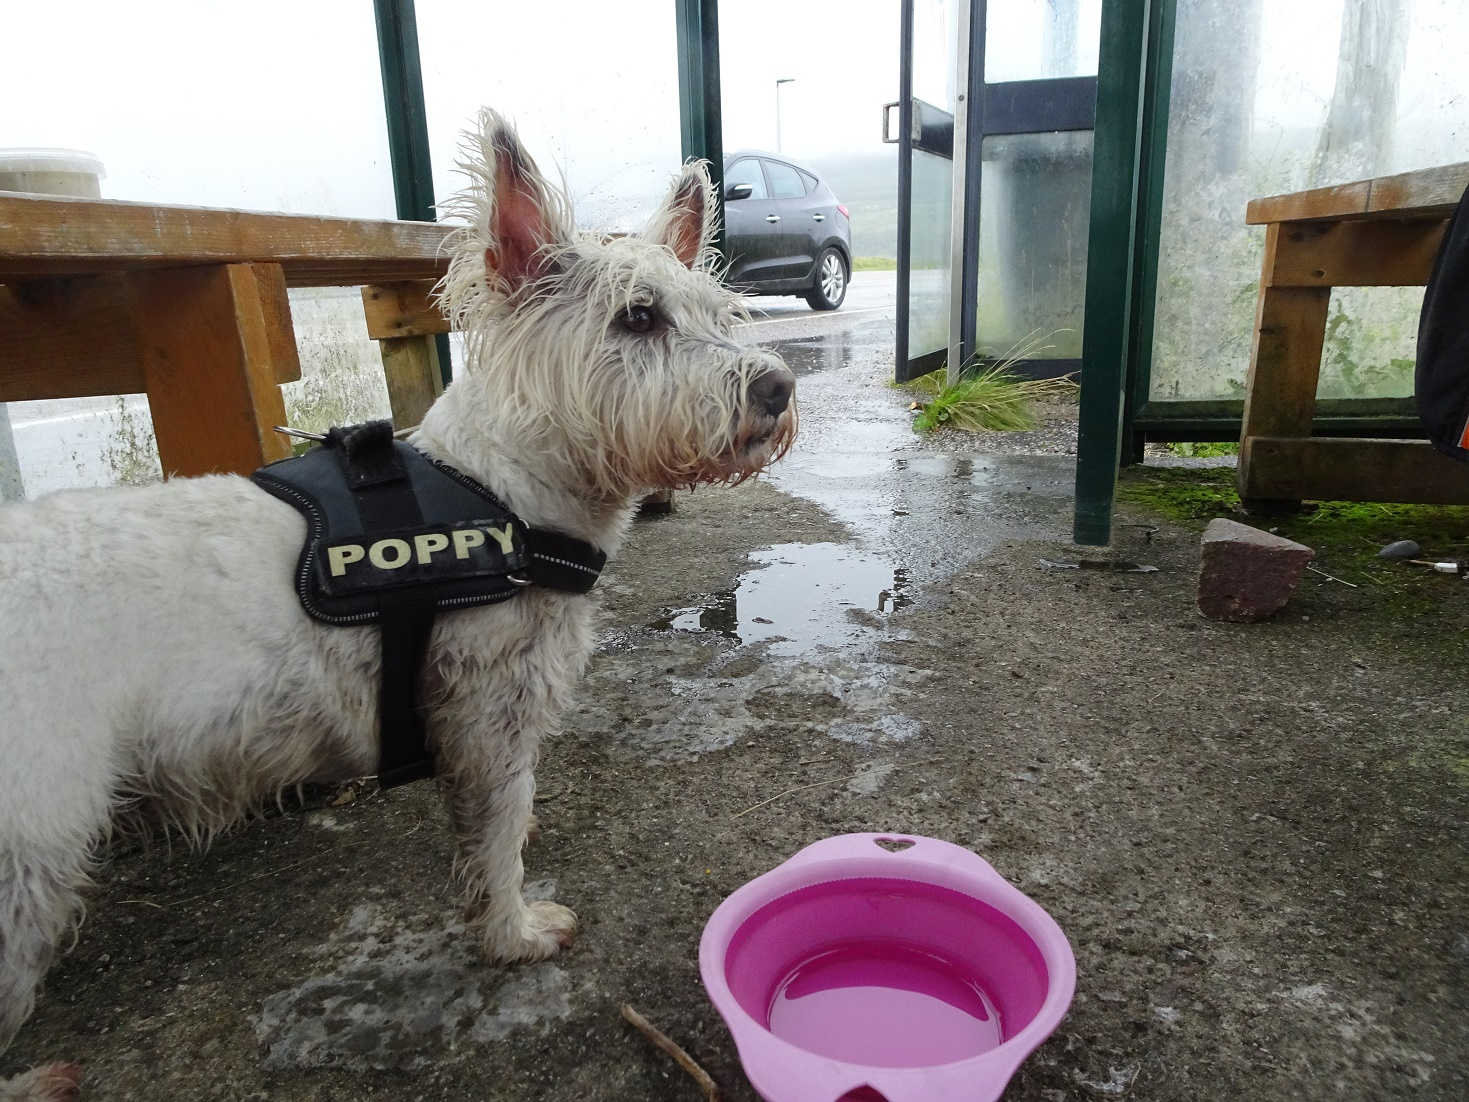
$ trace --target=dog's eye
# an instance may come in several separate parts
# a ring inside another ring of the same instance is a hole
[[[632,305],[625,309],[619,317],[619,322],[624,328],[633,333],[644,334],[651,332],[656,327],[657,317],[652,307],[644,305]]]

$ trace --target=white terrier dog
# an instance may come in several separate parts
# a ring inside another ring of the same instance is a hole
[[[0,761],[0,1050],[28,1017],[55,948],[76,922],[96,854],[121,816],[164,822],[198,845],[300,782],[366,776],[378,768],[379,628],[327,624],[308,617],[292,586],[308,525],[300,512],[241,477],[212,476],[128,489],[64,493],[0,510]],[[449,207],[462,220],[441,299],[466,336],[465,369],[427,414],[412,446],[482,483],[532,528],[566,533],[611,554],[623,539],[639,495],[651,488],[743,480],[785,452],[795,432],[794,377],[776,355],[735,343],[741,300],[716,282],[710,241],[717,210],[706,169],[688,164],[643,236],[608,240],[573,235],[567,198],[548,185],[506,121],[487,109],[465,144],[469,188]],[[521,851],[531,814],[534,769],[541,740],[553,732],[593,644],[589,598],[532,585],[504,602],[439,614],[421,670],[426,733],[458,845],[455,867],[478,943],[492,960],[538,960],[570,942],[576,918],[564,905],[523,900]],[[66,1097],[76,1088],[75,1065],[52,1065],[0,1083],[0,1099]]]

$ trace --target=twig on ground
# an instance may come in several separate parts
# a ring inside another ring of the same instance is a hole
[[[1313,566],[1308,565],[1307,569],[1322,576],[1330,581],[1334,581],[1352,588],[1360,588],[1357,584],[1349,582],[1334,576]]]
[[[787,796],[818,787],[851,779],[849,775],[841,775],[787,789],[766,800],[745,809],[730,817],[733,819],[737,819],[769,805]]]
[[[786,789],[767,799],[743,810],[731,816],[731,820],[741,818],[755,811],[759,810],[788,796],[819,787],[840,782],[860,779],[879,770],[890,772],[919,765],[940,762],[943,758],[931,758],[912,762],[873,765],[854,774],[844,774]]]
[[[650,1023],[630,1005],[624,1003],[621,1007],[621,1016],[652,1042],[658,1048],[670,1057],[692,1077],[702,1090],[707,1102],[718,1102],[720,1095],[717,1084],[687,1053],[683,1048]]]

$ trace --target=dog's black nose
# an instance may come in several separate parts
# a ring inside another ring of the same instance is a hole
[[[782,366],[767,371],[751,384],[749,394],[752,403],[772,416],[778,416],[787,408],[795,387],[795,377],[790,370]]]

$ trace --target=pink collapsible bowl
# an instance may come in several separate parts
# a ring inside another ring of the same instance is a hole
[[[850,834],[819,841],[733,893],[709,918],[700,944],[700,969],[707,991],[733,1035],[746,1075],[767,1102],[995,1102],[1019,1065],[1059,1025],[1075,990],[1075,963],[1068,942],[1056,922],[976,854],[949,843],[915,835]]]

